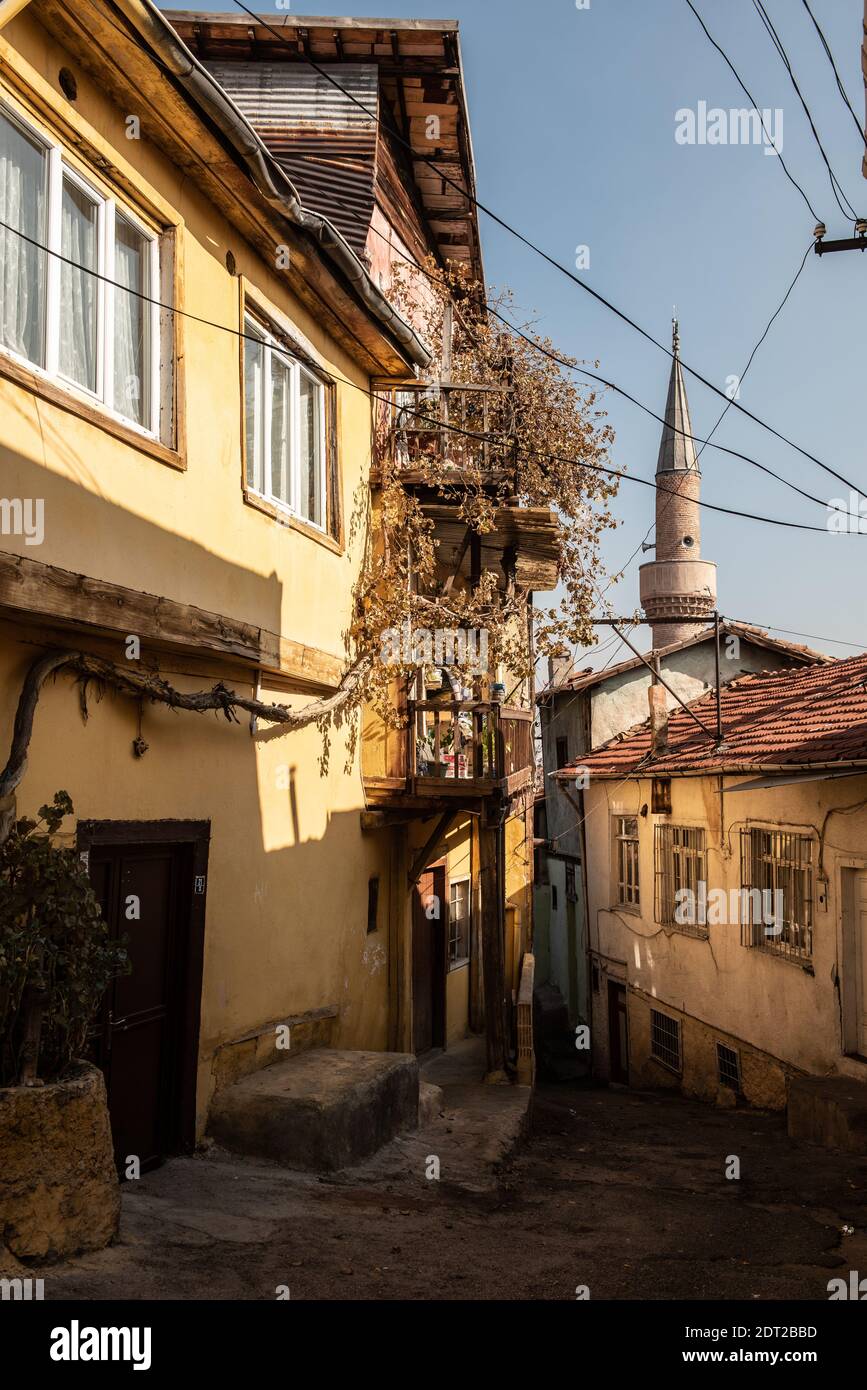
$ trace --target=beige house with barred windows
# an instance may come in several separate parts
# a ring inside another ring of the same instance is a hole
[[[710,732],[702,732],[684,710],[673,711],[654,741],[648,722],[580,759],[590,777],[584,790],[593,1066],[598,1078],[677,1090],[709,1100],[783,1108],[790,1078],[805,1075],[867,1078],[867,656],[742,677],[721,690],[723,744],[716,745],[714,694],[689,706]]]

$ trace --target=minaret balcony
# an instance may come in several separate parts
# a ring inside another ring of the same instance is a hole
[[[674,620],[683,617],[701,617],[713,612],[716,606],[716,565],[712,562],[696,559],[655,560],[640,567],[640,601],[646,618],[651,621]]]

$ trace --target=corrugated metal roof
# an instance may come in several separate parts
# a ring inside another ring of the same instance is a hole
[[[335,76],[346,92],[340,91],[319,72],[284,63],[207,61],[205,65],[253,126],[296,186],[305,206],[328,217],[358,254],[364,251],[373,207],[379,83],[376,68],[360,64],[342,64]]]
[[[485,280],[475,202],[475,170],[465,94],[458,24],[452,20],[358,19],[326,16],[221,14],[168,10],[166,16],[200,61],[214,69],[241,61],[253,67],[272,64],[298,71],[323,66],[340,81],[351,66],[377,71],[382,95],[377,109],[397,133],[398,144],[405,143],[431,244],[445,260],[468,265],[477,279]],[[360,243],[352,229],[355,218],[341,213],[332,201],[331,207],[310,204],[336,224],[359,251]],[[432,137],[427,122],[431,113],[440,119],[439,136]],[[294,182],[299,170],[286,163]],[[379,146],[379,174],[382,170],[382,144]]]

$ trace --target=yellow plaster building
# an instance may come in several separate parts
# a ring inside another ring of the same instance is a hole
[[[298,707],[336,692],[349,661],[345,637],[370,514],[371,384],[409,381],[430,362],[427,347],[387,300],[362,253],[321,214],[301,204],[295,186],[235,102],[149,0],[83,0],[71,8],[55,0],[4,0],[0,12],[0,723],[8,747],[26,672],[45,651],[79,651],[158,676],[185,694],[223,684],[243,697]],[[332,728],[327,751],[315,725],[287,734],[268,724],[183,712],[88,684],[85,719],[73,677],[61,669],[41,687],[25,775],[0,809],[30,815],[60,787],[72,795],[76,823],[66,832],[85,858],[112,931],[127,935],[134,970],[113,987],[93,1047],[106,1072],[118,1153],[137,1152],[145,1166],[197,1142],[216,1088],[274,1059],[279,1025],[289,1023],[291,1044],[420,1051],[418,1018],[443,996],[442,1017],[427,1041],[445,1046],[484,1024],[477,927],[480,904],[479,799],[432,839],[442,809],[403,773],[410,812],[395,817],[396,787],[371,786],[348,728]],[[506,802],[501,923],[507,1001],[530,941],[527,799]],[[437,925],[433,987],[418,960],[419,880],[437,864],[453,919]],[[519,770],[508,796],[528,786],[530,754]]]

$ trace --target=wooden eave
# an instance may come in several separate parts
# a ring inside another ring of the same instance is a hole
[[[97,0],[77,0],[73,8],[63,0],[33,0],[29,11],[74,57],[122,111],[141,112],[143,132],[195,184],[267,264],[273,264],[275,246],[283,244],[290,249],[290,266],[284,272],[288,287],[323,328],[367,373],[404,377],[410,364],[404,351],[367,310],[353,288],[311,234],[282,217],[257,188],[240,159],[211,120],[197,109],[174,78],[165,74],[121,18],[112,19]],[[89,148],[70,126],[70,138],[76,147],[119,185],[135,195],[135,187],[121,170],[107,165],[103,151]],[[0,59],[0,72],[14,84],[18,81],[13,67]]]
[[[418,777],[404,778],[364,777],[365,800],[368,807],[386,809],[414,816],[427,817],[451,809],[479,814],[486,803],[493,801],[507,804],[530,785],[533,779],[533,769],[525,768],[504,779],[471,779],[450,783],[440,779]]]
[[[502,507],[495,512],[493,529],[481,536],[481,567],[501,575],[503,553],[513,547],[516,556],[515,569],[516,580],[522,588],[532,591],[545,592],[555,589],[559,581],[560,523],[556,513],[548,508]],[[448,573],[456,571],[469,581],[471,561],[469,549],[464,547],[467,525],[459,516],[456,505],[429,504],[424,506],[424,515],[434,522],[434,535],[439,544],[438,563]]]
[[[128,633],[136,633],[151,651],[207,657],[245,666],[252,678],[259,672],[279,677],[300,691],[331,692],[339,685],[346,663],[332,655],[232,617],[65,570],[24,556],[0,551],[0,618],[27,623],[30,629],[38,622],[69,634],[69,646],[74,646],[73,638],[112,638],[122,645]]]

